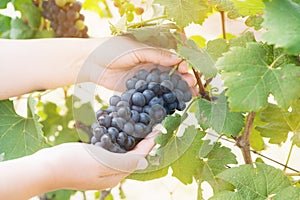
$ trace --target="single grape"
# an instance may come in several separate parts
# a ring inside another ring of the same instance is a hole
[[[138,80],[135,85],[135,88],[137,92],[143,92],[146,88],[147,90],[148,85],[146,81],[144,80]]]
[[[188,89],[189,91],[189,87],[187,83],[185,83],[187,82],[183,80],[179,80],[177,84],[176,88],[182,91],[183,92],[187,91]]]
[[[128,136],[127,141],[124,146],[124,148],[128,151],[134,148],[135,144],[135,140],[134,137],[130,136]]]
[[[131,135],[138,138],[142,138],[142,137],[144,134],[145,128],[146,130],[146,125],[143,123],[136,123],[134,126],[135,130],[133,135]]]
[[[149,114],[150,112],[151,106],[147,105],[143,107],[143,112]]]
[[[149,73],[147,70],[143,69],[139,71],[138,72],[136,76],[139,80],[146,80],[146,78]]]
[[[183,111],[186,107],[186,106],[185,102],[181,101],[179,101],[178,105],[177,103],[177,108],[176,109],[180,111]]]
[[[142,15],[144,13],[144,9],[141,7],[136,7],[135,9],[135,13],[138,15]]]
[[[192,99],[192,95],[190,91],[188,89],[185,93],[184,91],[184,96],[183,101],[188,102]]]
[[[149,114],[151,118],[152,119],[156,122],[154,123],[158,123],[162,121],[166,116],[166,112],[165,108],[161,105],[159,104],[155,104],[157,105],[152,106],[150,110]]]
[[[146,100],[143,94],[139,92],[137,92],[133,94],[131,98],[131,100],[133,104],[134,105],[142,107],[145,105],[146,101]]]
[[[108,114],[109,113],[118,111],[117,110],[117,107],[115,106],[109,106],[107,109]]]
[[[117,107],[129,107],[129,102],[121,100],[122,101],[120,101],[117,103]]]
[[[143,108],[139,106],[133,105],[131,107],[132,110],[139,112],[139,113],[143,111]]]
[[[134,14],[131,12],[126,12],[126,18],[128,22],[132,22],[134,19]]]
[[[135,110],[131,110],[131,118],[134,122],[138,122],[139,120],[139,112],[138,112]]]
[[[101,116],[108,113],[106,110],[103,110],[101,109],[97,111],[96,114],[96,119],[97,119]]]
[[[165,80],[171,80],[171,77],[169,76],[169,72],[164,72],[160,74],[160,82],[164,81]]]
[[[155,82],[150,82],[148,85],[148,89],[151,90],[156,94],[158,94],[160,90],[160,84],[159,84]]]
[[[60,7],[62,7],[68,2],[65,0],[55,0],[56,5]]]
[[[155,94],[152,90],[146,89],[147,90],[143,91],[143,94],[145,98],[146,102],[146,103],[150,103],[149,102],[155,95]]]
[[[94,144],[97,142],[98,142],[98,141],[94,135],[91,139],[91,143]]]
[[[82,6],[80,2],[76,1],[77,2],[74,2],[72,7],[74,11],[75,10],[77,12],[79,12],[81,10]]]
[[[117,140],[118,144],[122,146],[123,146],[127,143],[127,139],[128,137],[126,133],[122,132],[121,131],[118,135]]]
[[[152,98],[149,102],[149,105],[152,106],[154,105],[159,104],[163,106],[164,104],[164,100],[160,97],[156,97]]]
[[[107,129],[107,133],[111,135],[118,135],[119,133],[118,129],[114,127],[110,127]]]
[[[177,89],[173,89],[175,90],[173,91],[178,101],[182,101],[184,96],[184,94],[181,90]]]
[[[135,77],[128,79],[126,82],[126,87],[128,90],[133,89],[135,89],[135,86],[138,80],[136,77]]]
[[[140,122],[146,124],[144,125],[148,125],[149,124],[151,120],[150,116],[146,113],[140,113],[140,121],[139,119]]]
[[[163,99],[166,103],[170,104],[176,101],[177,98],[176,97],[174,93],[172,92],[167,93],[163,94]]]
[[[152,73],[148,74],[148,76],[146,78],[146,80],[148,83],[153,82],[157,82],[155,83],[159,82],[160,78],[159,79],[159,74]]]
[[[85,27],[85,25],[83,21],[81,20],[77,20],[75,23],[75,24],[78,29],[79,30],[83,30]],[[77,13],[75,14],[78,14],[78,17],[76,16],[77,19],[79,16],[79,14]]]
[[[122,92],[121,99],[121,100],[129,102],[131,98],[131,97],[135,90],[133,89],[127,91],[123,93]]]
[[[128,135],[132,135],[134,131],[134,125],[130,122],[128,122],[124,124],[124,129],[123,127],[124,133],[125,131]]]
[[[172,74],[171,77],[171,79],[170,79],[174,86],[176,86],[177,85],[179,80],[181,80],[181,77],[180,76],[176,74]]]
[[[122,107],[120,108],[119,108],[117,112],[118,112],[118,116],[125,119],[126,120],[130,119],[131,115],[131,112],[129,107]]]
[[[103,115],[99,117],[98,120],[99,124],[102,126],[109,127],[111,122],[111,117],[108,115]]]
[[[161,85],[161,90],[164,92],[168,92],[173,90],[174,89],[174,85],[173,85],[172,81],[169,80],[165,80],[161,82],[160,87]]]
[[[121,101],[121,97],[116,95],[112,95],[114,96],[111,96],[109,100],[109,104],[112,106],[116,106],[119,101]]]

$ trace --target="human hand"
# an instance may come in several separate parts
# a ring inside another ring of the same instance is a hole
[[[169,67],[179,64],[178,71],[187,82],[191,88],[192,92],[196,90],[194,87],[196,83],[194,76],[188,73],[188,64],[185,62],[175,54],[165,49],[152,47],[127,37],[114,37],[101,44],[91,55],[86,62],[83,68],[88,70],[90,72],[89,77],[90,81],[97,83],[109,89],[114,90],[121,91],[125,90],[125,81],[129,78],[135,75],[136,72],[142,68],[149,70],[153,68],[157,66],[152,64],[159,64],[163,71],[169,70]]]
[[[158,132],[156,131],[149,135],[136,146],[134,150],[128,152],[123,154],[113,153],[93,145],[81,143],[67,143],[38,151],[35,155],[40,160],[45,163],[51,171],[50,184],[48,188],[52,190],[61,189],[88,190],[100,190],[113,187],[119,183],[123,179],[135,170],[146,168],[148,164],[145,158],[154,145],[154,139]]]

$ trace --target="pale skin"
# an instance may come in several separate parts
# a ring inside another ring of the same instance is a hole
[[[169,67],[179,63],[178,70],[194,92],[195,79],[188,72],[187,64],[175,55],[165,50],[147,46],[127,38],[117,37],[112,40],[102,39],[52,39],[30,40],[0,40],[0,99],[5,99],[38,90],[55,88],[82,82],[94,82],[110,89],[123,89],[116,85],[123,75],[138,69],[137,65],[144,63],[154,63]],[[135,170],[147,167],[147,162],[145,158],[154,145],[154,138],[158,132],[154,132],[137,145],[135,149],[124,154],[111,153],[98,147],[89,144],[69,143],[41,150],[29,156],[9,161],[0,162],[0,199],[26,199],[42,193],[59,189],[94,190],[99,190],[113,187]]]

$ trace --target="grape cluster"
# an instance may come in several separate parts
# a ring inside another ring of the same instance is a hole
[[[43,1],[42,5],[43,11],[42,13],[43,17],[51,22],[50,24],[53,30],[55,31],[56,37],[70,37],[85,38],[89,38],[87,33],[88,29],[84,22],[84,15],[80,14],[81,7],[81,3],[74,0],[46,0],[48,1]]]
[[[125,13],[126,14],[126,18],[128,22],[130,22],[134,20],[134,12],[137,15],[142,15],[144,13],[144,9],[141,7],[135,7],[134,4],[130,3],[129,0],[114,0],[114,6],[118,8],[119,13],[122,17]]]
[[[152,130],[153,126],[161,122],[167,115],[171,115],[177,110],[181,111],[185,109],[186,105],[186,102],[190,101],[192,97],[187,83],[178,74],[174,73],[170,76],[168,71],[164,72],[160,71],[157,67],[149,72],[144,69],[138,71],[136,75],[126,81],[126,86],[127,90],[120,95],[122,96],[114,95],[112,96],[109,101],[110,106],[105,110],[100,109],[96,114],[97,121],[92,125],[93,135],[91,139],[91,143],[97,146],[99,146],[112,152],[123,153],[134,148],[137,143],[148,135]]]

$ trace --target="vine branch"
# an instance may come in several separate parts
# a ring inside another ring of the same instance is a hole
[[[288,165],[288,161],[289,162],[292,151],[294,144],[291,144],[287,159],[284,167],[283,172],[287,172],[286,171]]]
[[[197,84],[199,88],[199,92],[200,96],[204,98],[209,101],[211,101],[211,98],[209,97],[209,93],[206,91],[204,86],[201,80],[201,76],[200,76],[199,72],[197,72],[193,67],[192,69],[194,74],[197,81]]]
[[[251,155],[250,144],[250,134],[253,123],[255,116],[256,113],[254,112],[250,112],[247,117],[245,128],[243,134],[236,138],[235,137],[236,143],[236,144],[241,150],[242,151],[244,160],[246,164],[253,164]]]
[[[227,40],[226,39],[226,32],[225,19],[225,15],[224,11],[220,11],[221,17],[222,29],[222,33],[223,39]]]

